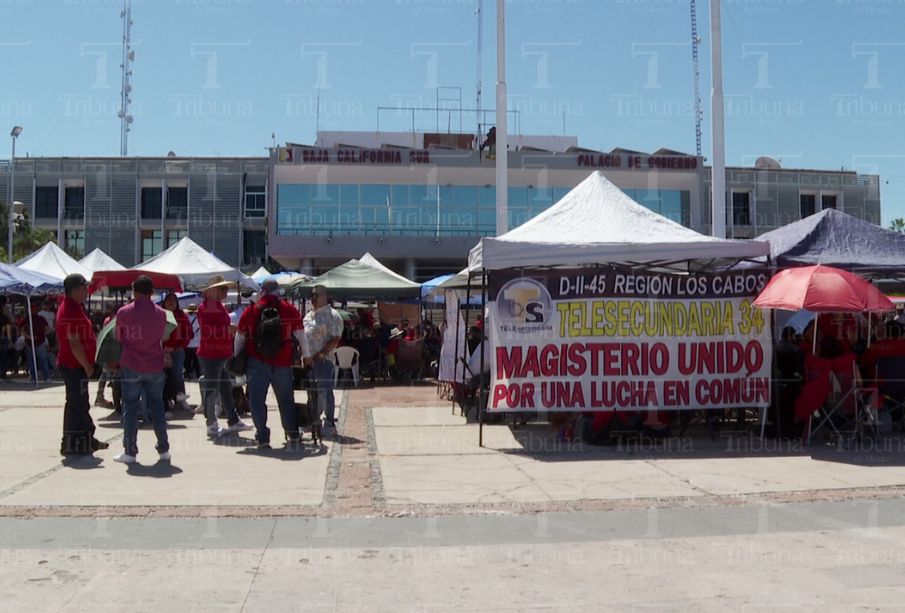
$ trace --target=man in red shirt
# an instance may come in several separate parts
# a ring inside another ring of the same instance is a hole
[[[82,305],[88,297],[88,283],[81,274],[73,274],[66,277],[63,284],[65,297],[57,312],[56,319],[56,330],[59,344],[58,365],[65,384],[66,400],[64,410],[61,454],[65,456],[89,455],[98,450],[107,448],[108,444],[94,438],[95,427],[89,412],[88,380],[93,375],[96,350],[96,339],[92,325]]]
[[[227,433],[243,431],[251,429],[238,416],[232,398],[232,377],[226,368],[227,360],[233,356],[233,336],[230,330],[230,317],[222,303],[226,297],[228,288],[235,284],[225,280],[222,275],[217,275],[209,280],[209,284],[203,291],[204,302],[199,307],[197,316],[200,330],[200,344],[197,354],[200,362],[202,377],[200,384],[209,437],[215,438]],[[227,428],[223,429],[218,424],[216,408],[214,402],[217,395],[227,418]]]
[[[234,351],[235,355],[246,347],[248,358],[247,372],[249,403],[256,432],[255,438],[260,448],[270,448],[270,430],[267,426],[267,414],[266,399],[268,387],[272,386],[275,394],[286,439],[291,443],[301,440],[297,414],[295,410],[292,370],[294,340],[300,344],[302,356],[307,356],[305,340],[300,313],[292,304],[279,298],[279,286],[275,280],[269,279],[262,283],[262,296],[254,306],[245,309],[238,323]]]

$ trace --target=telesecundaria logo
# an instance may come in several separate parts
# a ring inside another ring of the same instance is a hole
[[[526,332],[541,329],[550,320],[552,313],[552,299],[545,285],[533,279],[521,277],[507,282],[501,289],[496,300],[499,320],[502,329],[510,331]]]

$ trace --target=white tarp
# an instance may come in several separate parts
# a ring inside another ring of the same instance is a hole
[[[554,205],[520,226],[499,237],[485,237],[469,252],[469,270],[513,268],[535,266],[577,266],[615,262],[648,262],[719,258],[746,258],[764,256],[769,253],[769,243],[756,241],[721,239],[701,234],[654,212],[633,200],[603,176],[600,171],[595,171]]]
[[[88,269],[68,254],[55,243],[49,242],[42,247],[28,256],[16,262],[16,266],[24,270],[41,273],[61,280],[70,274],[82,274],[85,278],[90,280],[93,271]]]
[[[140,270],[165,273],[178,275],[183,281],[184,288],[199,288],[207,285],[210,278],[216,275],[222,275],[226,280],[236,282],[247,288],[258,290],[259,286],[255,281],[237,269],[230,266],[205,249],[200,246],[188,237],[184,237],[175,244],[147,261],[133,267],[134,270]]]
[[[93,272],[100,271],[125,270],[126,268],[99,248],[96,248],[79,261],[81,265]]]
[[[459,311],[459,304],[455,291],[449,290],[445,293],[445,328],[443,336],[439,366],[438,380],[449,382],[463,382],[463,369],[461,361],[457,359],[460,349],[465,347],[466,330],[464,321]]]

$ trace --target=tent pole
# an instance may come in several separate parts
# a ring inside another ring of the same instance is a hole
[[[35,387],[38,387],[38,376],[37,369],[36,352],[34,338],[34,330],[31,305],[31,294],[26,292],[27,308],[29,322],[30,336],[32,352],[33,372],[35,379]]]
[[[485,413],[484,399],[485,393],[483,374],[485,359],[484,351],[486,335],[488,330],[488,324],[486,316],[487,278],[487,273],[486,269],[482,269],[481,288],[481,316],[483,324],[480,333],[480,360],[478,408],[479,422],[479,447],[483,447],[483,428]]]
[[[819,312],[815,312],[814,327],[812,338],[812,355],[816,356],[817,352],[817,340],[818,326]]]
[[[460,325],[462,318],[460,311],[461,307],[458,301],[458,293],[454,291],[456,300],[456,304],[455,308],[456,312],[456,328],[454,340],[455,347],[454,352],[454,381],[458,379],[456,375],[459,371],[458,348],[458,339],[460,336]],[[455,393],[453,393],[452,404],[452,413],[454,416],[455,408]],[[449,295],[447,295],[445,300],[449,300]],[[462,368],[463,376],[464,374],[464,368]]]

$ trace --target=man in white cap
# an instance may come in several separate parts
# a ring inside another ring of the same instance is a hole
[[[342,318],[336,310],[331,307],[325,286],[319,285],[313,288],[311,298],[313,309],[306,314],[303,323],[307,342],[311,357],[305,359],[305,364],[312,368],[317,384],[317,399],[319,412],[324,412],[325,420],[322,432],[326,435],[336,434],[335,411],[333,391],[335,366],[334,359],[334,350],[340,342],[343,326]]]
[[[267,412],[266,399],[268,388],[272,385],[279,409],[281,421],[287,441],[291,444],[300,442],[298,418],[295,409],[292,371],[293,341],[299,342],[302,357],[307,357],[307,349],[299,311],[287,301],[279,298],[279,284],[274,279],[267,279],[261,285],[261,296],[257,303],[245,309],[238,322],[233,351],[237,355],[245,348],[248,356],[247,373],[249,404],[256,433],[255,437],[260,449],[270,448],[270,430],[267,426]]]

